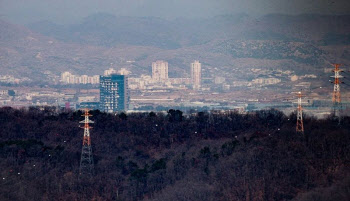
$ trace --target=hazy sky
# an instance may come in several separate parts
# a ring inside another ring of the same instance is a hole
[[[350,14],[350,0],[0,0],[0,17],[18,23],[29,23],[42,20],[48,20],[60,23],[74,23],[91,14],[102,12],[110,13],[118,16],[155,16],[165,18],[188,17],[188,18],[199,17],[208,17],[225,14],[246,13],[253,16],[257,16],[272,13],[296,14],[305,13],[338,14]]]

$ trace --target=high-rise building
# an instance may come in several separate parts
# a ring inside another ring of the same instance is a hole
[[[193,86],[193,89],[197,90],[200,89],[201,85],[201,63],[198,63],[200,62],[196,60],[192,63],[191,64],[191,78]]]
[[[157,61],[152,63],[152,78],[154,81],[158,81],[162,82],[167,80],[168,78],[168,62],[162,61],[163,60],[159,60]]]
[[[113,75],[105,76],[100,76],[100,108],[102,111],[109,112],[126,111],[128,108],[129,101],[128,84],[128,80],[126,76],[124,75],[111,74]]]

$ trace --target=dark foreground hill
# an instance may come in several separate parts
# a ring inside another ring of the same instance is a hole
[[[51,200],[160,200],[164,201],[187,200],[248,200],[296,200],[300,201],[311,200],[349,200],[350,118],[345,117],[340,127],[330,119],[320,120],[305,118],[305,136],[295,133],[295,115],[287,116],[275,110],[257,112],[253,114],[241,115],[236,113],[222,114],[210,114],[203,112],[189,116],[183,116],[182,112],[171,110],[167,115],[151,113],[114,115],[93,111],[94,128],[91,132],[95,165],[95,176],[78,180],[78,173],[83,131],[78,126],[78,122],[82,119],[81,112],[65,112],[56,114],[48,109],[43,111],[33,108],[26,110],[16,110],[9,108],[0,108],[0,200]]]

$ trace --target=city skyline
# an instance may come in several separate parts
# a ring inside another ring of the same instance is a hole
[[[191,78],[166,78],[166,74],[160,75],[158,70],[163,70],[163,73],[167,72],[167,62],[159,60],[153,63],[158,63],[161,69],[156,68],[152,68],[152,75],[141,75],[141,77],[129,76],[132,72],[123,67],[118,70],[111,68],[104,70],[103,76],[96,75],[92,76],[82,75],[74,75],[68,72],[63,72],[60,79],[63,84],[100,84],[101,90],[101,77],[107,78],[114,75],[122,75],[127,83],[126,87],[127,91],[132,90],[124,94],[125,100],[131,100],[131,108],[123,103],[123,111],[143,111],[147,108],[151,111],[158,106],[171,108],[180,106],[184,108],[201,107],[210,109],[221,108],[239,110],[240,112],[247,111],[251,111],[247,108],[261,107],[258,102],[270,100],[272,105],[264,107],[271,107],[280,101],[285,106],[284,112],[288,113],[293,110],[293,106],[289,106],[290,102],[282,101],[285,96],[283,96],[274,102],[272,97],[268,95],[254,98],[244,98],[237,102],[237,98],[226,100],[221,98],[217,98],[210,100],[209,96],[215,96],[217,90],[224,94],[232,90],[241,89],[253,89],[259,93],[264,87],[283,86],[282,80],[286,78],[298,83],[293,90],[298,90],[300,87],[310,91],[312,87],[312,82],[298,82],[303,80],[314,80],[319,77],[310,73],[303,76],[296,76],[293,71],[283,71],[279,70],[267,71],[260,69],[251,69],[251,71],[260,75],[250,81],[235,81],[231,84],[227,82],[227,78],[223,77],[213,77],[211,85],[208,85],[208,78],[204,78],[207,83],[204,87],[197,84],[201,83],[201,64],[198,60],[194,60],[187,68]],[[38,92],[24,93],[17,90],[10,92],[16,95],[8,96],[9,90],[2,90],[1,96],[6,99],[0,99],[0,104],[10,105],[21,103],[27,105],[63,105],[68,103],[72,109],[85,108],[93,108],[111,112],[116,110],[110,106],[106,109],[102,109],[101,102],[101,94],[108,94],[108,90],[83,94],[78,90],[75,95],[71,94],[62,94],[55,92],[51,94]],[[327,104],[324,106],[317,106],[318,109],[311,112],[315,115],[323,116],[330,113],[331,103],[320,96],[306,104],[305,107],[314,107],[315,103],[320,104]],[[176,98],[165,98],[161,93],[169,94],[168,97],[178,94],[181,91],[187,91],[197,96],[201,94],[205,99],[198,98],[194,99],[191,98],[179,100]],[[332,70],[325,68],[323,73],[328,73]],[[232,104],[231,106],[219,106],[227,103]],[[45,102],[37,102],[41,99],[45,100]],[[112,104],[113,106],[117,104],[118,100]],[[192,88],[197,92],[190,92]],[[344,102],[345,109],[348,103]],[[47,101],[50,96],[51,103]],[[323,88],[317,87],[317,91]],[[21,100],[16,103],[15,99]],[[196,82],[195,77],[199,78]],[[91,90],[96,88],[92,86]],[[113,95],[118,97],[121,95]],[[5,97],[13,97],[10,99]],[[34,103],[30,104],[31,100]],[[150,95],[144,96],[146,94]]]
[[[121,17],[119,13],[100,13],[90,15],[81,22],[63,25],[47,22],[40,22],[24,26],[13,24],[6,20],[0,22],[7,29],[2,29],[0,59],[6,58],[0,65],[2,72],[0,76],[1,92],[0,105],[18,107],[53,105],[61,107],[69,102],[69,107],[76,109],[87,103],[94,107],[99,100],[99,75],[108,76],[114,74],[126,75],[130,92],[130,110],[137,111],[165,110],[169,108],[197,108],[202,110],[221,109],[247,111],[264,108],[277,107],[287,114],[293,111],[292,101],[288,101],[290,94],[302,88],[313,94],[307,106],[316,108],[309,113],[322,117],[328,114],[330,85],[325,78],[332,70],[331,62],[344,63],[344,68],[348,66],[348,47],[346,42],[349,24],[348,16],[311,14],[291,16],[280,14],[268,15],[257,18],[244,14],[212,16],[199,19],[165,19],[150,17]],[[346,104],[348,94],[345,86],[344,103]]]

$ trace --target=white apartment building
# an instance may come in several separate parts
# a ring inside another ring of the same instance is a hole
[[[65,72],[61,74],[61,82],[65,84],[98,84],[99,82],[99,75],[90,76],[86,75],[79,76],[77,75],[72,74],[69,72]]]
[[[276,78],[258,78],[253,80],[252,79],[252,84],[263,85],[267,85],[276,84],[281,82],[281,80]]]
[[[195,60],[192,64],[191,62],[191,78],[193,86],[193,89],[197,90],[200,89],[201,85],[201,63],[199,61]]]
[[[161,82],[165,82],[168,78],[168,62],[162,61],[163,60],[159,60],[155,62],[152,62],[152,78],[154,81]]]

